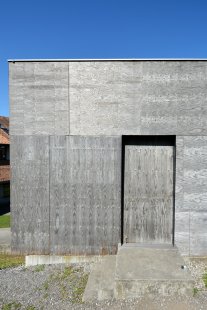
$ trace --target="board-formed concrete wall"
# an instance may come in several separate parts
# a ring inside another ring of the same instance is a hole
[[[177,136],[176,151],[176,184],[175,207],[175,244],[177,244],[183,254],[194,256],[195,255],[207,255],[207,136]]]
[[[9,76],[11,123],[11,145],[12,187],[11,206],[13,214],[12,235],[13,251],[27,253],[57,254],[61,253],[82,254],[115,253],[117,244],[121,241],[120,231],[121,227],[120,213],[121,209],[121,135],[176,135],[175,243],[183,255],[207,255],[207,80],[207,61],[62,61],[29,62],[9,62]]]
[[[121,203],[121,137],[58,136],[12,136],[11,142],[12,168],[12,184],[11,188],[12,206],[12,248],[16,253],[41,254],[115,254],[120,241]]]
[[[10,150],[11,164],[11,200],[12,222],[12,249],[17,253],[49,253],[49,221],[50,217],[49,212],[49,136],[11,136],[11,146]]]
[[[10,63],[9,74],[10,78],[11,128],[11,134],[20,135],[50,134],[91,135],[159,135],[163,134],[180,135],[207,135],[207,106],[206,102],[207,94],[207,61],[107,61],[105,62],[20,62]]]

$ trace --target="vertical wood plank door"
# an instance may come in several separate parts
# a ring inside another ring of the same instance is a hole
[[[124,183],[124,242],[133,243],[172,244],[173,224],[173,146],[139,145],[125,145],[125,160]]]

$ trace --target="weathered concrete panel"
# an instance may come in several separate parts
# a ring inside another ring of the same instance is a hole
[[[50,184],[50,250],[52,254],[115,254],[120,238],[121,220],[120,216],[121,212],[121,137],[97,137],[75,136],[51,136]]]
[[[185,135],[207,135],[207,106],[206,102],[207,94],[207,61],[131,61],[119,62],[107,61],[105,62],[24,62],[10,63],[10,77],[11,123],[11,134],[43,134],[104,135],[139,134],[148,135],[153,134],[160,135],[164,134]]]
[[[63,63],[47,62],[43,63],[39,62],[17,63],[10,63],[9,67],[10,83],[10,99],[11,121],[11,134],[16,135],[36,135],[59,134],[69,134],[69,105],[68,84],[69,80],[68,63],[64,62]]]
[[[117,135],[130,133],[135,124],[138,125],[136,129],[135,134],[139,133],[139,121],[140,112],[139,100],[136,105],[136,96],[135,92],[136,86],[139,86],[140,82],[133,79],[133,70],[134,64],[131,62],[90,62],[82,63],[78,62],[69,64],[70,76],[70,113],[72,134],[105,135]]]
[[[190,219],[190,213],[189,211],[185,211],[181,212],[179,209],[179,212],[175,212],[175,237],[174,241],[176,246],[179,248],[180,252],[184,255],[190,255],[190,225],[189,227]]]
[[[24,73],[24,63],[16,63],[16,67],[11,64],[9,66],[9,83],[10,115],[10,135],[16,134],[17,135],[22,135],[24,132],[24,82],[25,78]]]
[[[121,212],[121,137],[86,137],[64,136],[12,136],[11,164],[12,170],[11,192],[12,200],[12,248],[14,252],[34,254],[115,254],[120,240],[121,220],[120,216]]]
[[[206,86],[207,82],[207,62],[197,61],[198,62],[186,61],[160,61],[112,62],[108,62],[72,62],[69,64],[70,70],[70,100],[71,134],[87,134],[91,135],[98,134],[114,135],[125,134],[140,135],[138,134],[149,135],[153,134],[158,135],[166,134],[185,135],[207,135],[207,106],[206,102],[207,92]]]
[[[11,166],[12,170],[11,187],[11,201],[12,223],[12,248],[13,252],[29,254],[49,254],[49,137],[45,136],[11,136]]]
[[[203,136],[184,136],[182,137],[177,137],[176,141],[177,147],[176,151],[177,155],[176,160],[176,193],[175,216],[175,242],[178,246],[183,254],[194,255],[206,255],[207,251],[207,230],[206,226],[207,216],[207,168],[207,137]]]

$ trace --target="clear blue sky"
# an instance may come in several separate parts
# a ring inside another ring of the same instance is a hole
[[[8,70],[7,59],[56,58],[207,58],[207,1],[177,0],[75,0],[61,0],[57,1],[51,0],[2,0],[0,4],[0,115],[9,115],[8,82]]]

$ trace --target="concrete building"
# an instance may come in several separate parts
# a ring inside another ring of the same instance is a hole
[[[10,60],[9,64],[11,160],[12,177],[11,186],[12,232],[12,252],[30,254],[70,254],[74,255],[115,254],[119,243],[175,244],[182,255],[207,255],[207,61],[203,60]]]

